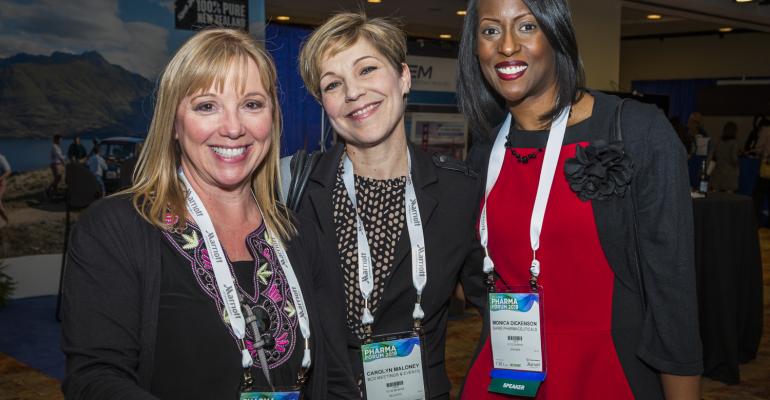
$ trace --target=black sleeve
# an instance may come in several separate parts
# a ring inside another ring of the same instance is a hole
[[[484,250],[480,243],[476,227],[480,206],[481,196],[483,196],[483,184],[481,178],[476,178],[476,190],[477,196],[472,196],[469,207],[473,208],[472,219],[469,221],[467,230],[468,238],[468,252],[464,261],[460,274],[460,278],[465,296],[467,302],[482,311],[486,307],[487,297],[487,292],[485,284],[486,277],[483,271],[483,266]]]
[[[702,373],[702,351],[699,333],[694,261],[694,237],[692,202],[689,189],[686,155],[669,123],[660,111],[644,109],[651,121],[648,130],[632,140],[637,142],[638,155],[635,159],[636,172],[632,188],[638,231],[639,253],[646,297],[648,305],[642,329],[642,338],[636,354],[647,363],[661,372],[678,375],[696,375]]]
[[[465,296],[467,302],[482,311],[486,305],[486,299],[485,276],[483,272],[483,249],[479,243],[474,231],[473,237],[470,239],[474,242],[469,251],[463,264],[460,278]]]
[[[342,280],[339,269],[328,265],[328,259],[321,244],[319,229],[309,220],[304,218],[301,224],[305,227],[301,233],[304,237],[303,241],[313,250],[309,252],[309,262],[313,267],[313,273],[314,291],[313,296],[316,315],[320,317],[320,325],[323,330],[323,336],[327,369],[327,385],[328,399],[360,399],[360,393],[357,385],[355,384],[347,352],[347,341],[346,324],[344,314],[345,307],[343,295]]]
[[[62,388],[67,399],[156,399],[138,385],[138,370],[140,359],[140,335],[142,295],[140,275],[132,262],[136,249],[131,248],[132,236],[124,233],[113,222],[99,216],[108,211],[101,207],[101,214],[83,215],[72,233],[63,285],[64,295],[63,299],[62,348],[66,358],[66,373]]]

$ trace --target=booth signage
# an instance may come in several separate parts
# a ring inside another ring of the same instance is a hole
[[[249,18],[248,5],[248,0],[175,0],[175,26],[177,29],[194,30],[199,30],[206,27],[211,26],[248,30],[248,22]]]
[[[417,91],[450,92],[455,92],[457,63],[457,59],[417,56],[407,56],[407,62],[411,74],[412,84],[411,89]]]

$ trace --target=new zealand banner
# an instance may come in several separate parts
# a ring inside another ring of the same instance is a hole
[[[248,0],[175,0],[175,25],[176,29],[197,30],[210,26],[233,28],[244,30],[248,30]]]

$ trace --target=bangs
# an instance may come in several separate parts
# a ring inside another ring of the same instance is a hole
[[[189,74],[181,74],[189,76],[190,81],[185,85],[188,89],[182,96],[186,97],[213,89],[221,93],[230,78],[234,89],[239,93],[245,92],[248,77],[248,62],[253,59],[249,54],[239,49],[234,48],[228,49],[226,45],[204,52],[199,59],[204,61],[189,63]],[[264,74],[260,63],[254,60],[260,76]],[[269,90],[270,86],[265,84],[263,76],[257,78],[261,80],[264,87]]]
[[[355,45],[358,40],[364,37],[363,32],[347,32],[344,34],[331,38],[325,47],[321,52],[323,60],[333,57]]]

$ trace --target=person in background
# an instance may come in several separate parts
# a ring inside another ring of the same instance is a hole
[[[104,175],[108,168],[106,161],[100,154],[100,146],[97,144],[92,148],[91,155],[88,159],[88,167],[91,172],[96,178],[98,182],[101,189],[101,194],[104,195],[106,194],[106,190],[104,182]]]
[[[469,157],[487,185],[478,230],[487,255],[484,262],[490,293],[481,342],[464,384],[462,399],[507,399],[512,395],[535,395],[538,400],[640,399],[699,400],[703,363],[699,329],[695,276],[692,199],[689,192],[685,152],[665,115],[656,106],[585,89],[585,78],[567,0],[470,0],[458,53],[458,102],[478,139]]]
[[[756,149],[758,146],[760,138],[760,132],[766,128],[770,128],[770,118],[767,117],[761,114],[759,114],[754,117],[751,130],[747,136],[746,141],[744,145],[744,151],[747,155],[752,156],[756,156]]]
[[[66,161],[60,146],[62,136],[57,134],[52,137],[52,146],[49,153],[50,167],[53,178],[52,182],[46,190],[46,194],[49,199],[53,198],[57,195],[59,183],[60,183],[63,173],[64,165]]]
[[[739,170],[739,157],[740,147],[737,141],[737,126],[733,121],[729,121],[724,126],[722,135],[719,142],[717,142],[711,156],[711,160],[715,162],[715,166],[709,178],[709,184],[712,190],[719,191],[733,192],[737,190],[738,186]]]
[[[694,156],[705,157],[708,155],[710,148],[710,138],[703,126],[702,119],[702,114],[699,112],[692,112],[688,119],[687,127],[689,135],[693,137],[695,146],[694,152]]]
[[[449,304],[457,284],[461,282],[468,302],[476,306],[484,304],[483,277],[480,270],[481,250],[473,228],[477,218],[480,187],[477,177],[462,163],[444,155],[424,153],[408,141],[404,120],[407,96],[411,87],[411,76],[406,60],[406,35],[392,20],[368,17],[364,13],[340,13],[330,18],[309,36],[300,53],[300,71],[306,88],[320,102],[340,140],[332,149],[324,153],[311,174],[298,213],[317,222],[322,230],[331,274],[341,274],[339,293],[329,293],[347,313],[347,321],[342,323],[345,333],[336,339],[345,343],[353,371],[365,398],[385,398],[387,391],[395,387],[406,398],[448,399],[451,387],[445,368],[445,346]],[[391,347],[388,337],[397,337],[401,344],[418,342],[425,357],[409,360],[421,365],[429,393],[413,380],[404,385],[380,372],[362,357],[373,349]]]
[[[693,144],[688,162],[688,166],[690,181],[690,186],[697,189],[704,163],[711,152],[711,141],[702,124],[702,116],[700,112],[692,112],[688,118],[687,127],[688,134],[693,140]]]
[[[133,177],[136,165],[144,143],[137,143],[134,149],[134,153],[128,158],[123,161],[120,166],[120,191],[131,186],[133,182]]]
[[[5,209],[2,202],[4,194],[8,179],[12,171],[11,167],[6,158],[0,153],[0,218],[7,223],[9,222],[9,218]]]
[[[79,136],[74,136],[73,141],[68,148],[67,156],[68,155],[69,162],[77,162],[81,163],[85,162],[87,157],[87,153],[85,148],[82,144]]]
[[[766,227],[770,226],[770,222],[765,215],[766,205],[766,201],[770,199],[770,175],[762,172],[768,170],[770,163],[770,120],[763,116],[754,118],[754,127],[752,131],[752,135],[756,135],[756,143],[750,152],[759,158],[760,162],[760,168],[753,196],[755,209],[759,224]]]
[[[324,253],[315,224],[294,217],[277,199],[281,122],[275,65],[261,43],[245,32],[233,29],[206,29],[195,34],[176,51],[158,80],[156,105],[144,149],[137,164],[134,184],[127,190],[94,203],[79,218],[72,235],[63,282],[62,346],[67,366],[62,388],[67,399],[295,399],[354,399],[357,392],[339,344],[342,333],[329,328],[327,321],[342,320],[342,312],[327,305],[332,277],[322,263]]]

